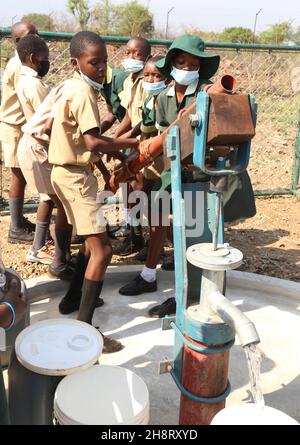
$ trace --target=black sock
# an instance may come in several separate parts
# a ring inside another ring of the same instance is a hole
[[[89,258],[85,256],[82,252],[79,251],[77,257],[75,269],[69,288],[64,298],[70,301],[80,301],[82,293],[82,289],[84,277],[88,262]]]
[[[71,242],[73,231],[73,229],[72,229],[66,233],[67,239],[66,241],[68,244],[68,245],[66,253],[66,261],[69,262],[70,262],[72,258],[71,253]]]
[[[63,230],[55,228],[55,251],[54,258],[52,264],[52,268],[60,270],[64,269],[67,263],[67,259],[68,253],[70,250],[70,245],[72,233],[72,229],[68,230]]]
[[[17,230],[23,228],[23,205],[24,201],[23,198],[15,197],[13,198],[9,198],[9,205],[11,221],[10,222],[11,229]]]
[[[35,251],[39,250],[41,248],[45,245],[46,238],[50,223],[48,222],[44,222],[36,221],[36,225],[35,232],[34,240],[32,246],[32,250]]]
[[[82,287],[82,294],[81,301],[77,320],[83,321],[87,323],[92,324],[92,320],[96,302],[101,292],[103,284],[103,281],[93,281],[86,279],[84,279]]]

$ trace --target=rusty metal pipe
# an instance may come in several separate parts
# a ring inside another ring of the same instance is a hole
[[[221,77],[213,84],[209,85],[207,85],[204,89],[204,91],[210,93],[220,93],[233,94],[235,91],[237,87],[237,81],[233,76],[229,75],[225,75]]]

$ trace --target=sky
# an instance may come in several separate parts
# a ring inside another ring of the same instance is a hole
[[[169,31],[178,34],[184,28],[194,27],[207,31],[221,32],[225,27],[238,26],[246,27],[253,30],[256,15],[257,13],[257,23],[256,30],[259,32],[276,23],[289,20],[293,20],[293,26],[297,27],[300,26],[300,0],[204,0],[139,0],[140,3],[146,5],[154,15],[155,23],[156,27],[164,30],[166,26],[167,13],[171,8],[175,8],[169,13]],[[57,12],[62,12],[66,11],[66,0],[52,0],[49,3],[44,0],[0,0],[1,7],[0,14],[0,26],[11,26],[12,20],[15,22],[21,19],[22,15],[32,12],[50,14],[52,11]],[[126,0],[111,0],[116,4],[125,4]],[[97,0],[89,0],[90,6],[96,5]]]

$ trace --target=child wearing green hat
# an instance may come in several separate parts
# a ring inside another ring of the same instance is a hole
[[[183,110],[191,105],[199,92],[203,90],[205,86],[212,83],[209,79],[217,72],[221,57],[204,51],[204,42],[199,37],[191,35],[183,35],[174,40],[165,58],[157,62],[156,65],[164,75],[173,77],[175,83],[166,89],[159,95],[157,100],[156,123],[157,129],[162,132],[172,124]],[[160,251],[166,237],[167,227],[159,226],[151,239],[146,263],[142,272],[129,283],[121,288],[119,292],[124,295],[138,295],[145,292],[150,292],[157,289],[156,274],[156,267],[159,261]],[[226,216],[226,207],[224,208],[226,221],[253,216],[256,212],[252,188],[247,173],[231,179],[230,189],[227,193],[230,199],[225,196],[225,202],[234,200],[236,204],[230,206],[231,214]],[[169,314],[174,314],[176,309],[176,299],[172,297],[161,304],[150,309],[147,315],[159,318]],[[209,179],[201,172],[182,172],[182,182],[201,181]],[[160,179],[165,190],[171,190],[171,172],[163,172]],[[242,206],[239,197],[244,201]]]

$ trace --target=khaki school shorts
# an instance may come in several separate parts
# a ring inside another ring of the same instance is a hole
[[[19,168],[19,164],[17,156],[17,147],[22,135],[21,126],[6,124],[8,123],[0,122],[0,137],[2,148],[2,155],[4,162],[5,167],[12,168]]]
[[[48,150],[34,138],[28,134],[24,133],[19,142],[17,154],[20,167],[29,188],[32,193],[38,193],[42,195],[41,200],[45,200],[43,197],[44,195],[55,194],[54,190],[51,183],[51,175],[52,165],[49,164],[48,159]]]
[[[51,177],[51,181],[56,194],[63,204],[69,223],[73,225],[75,232],[79,235],[91,235],[106,232],[103,217],[101,219],[101,206],[97,201],[98,183],[96,178],[92,171],[90,166],[70,166],[53,166]]]

